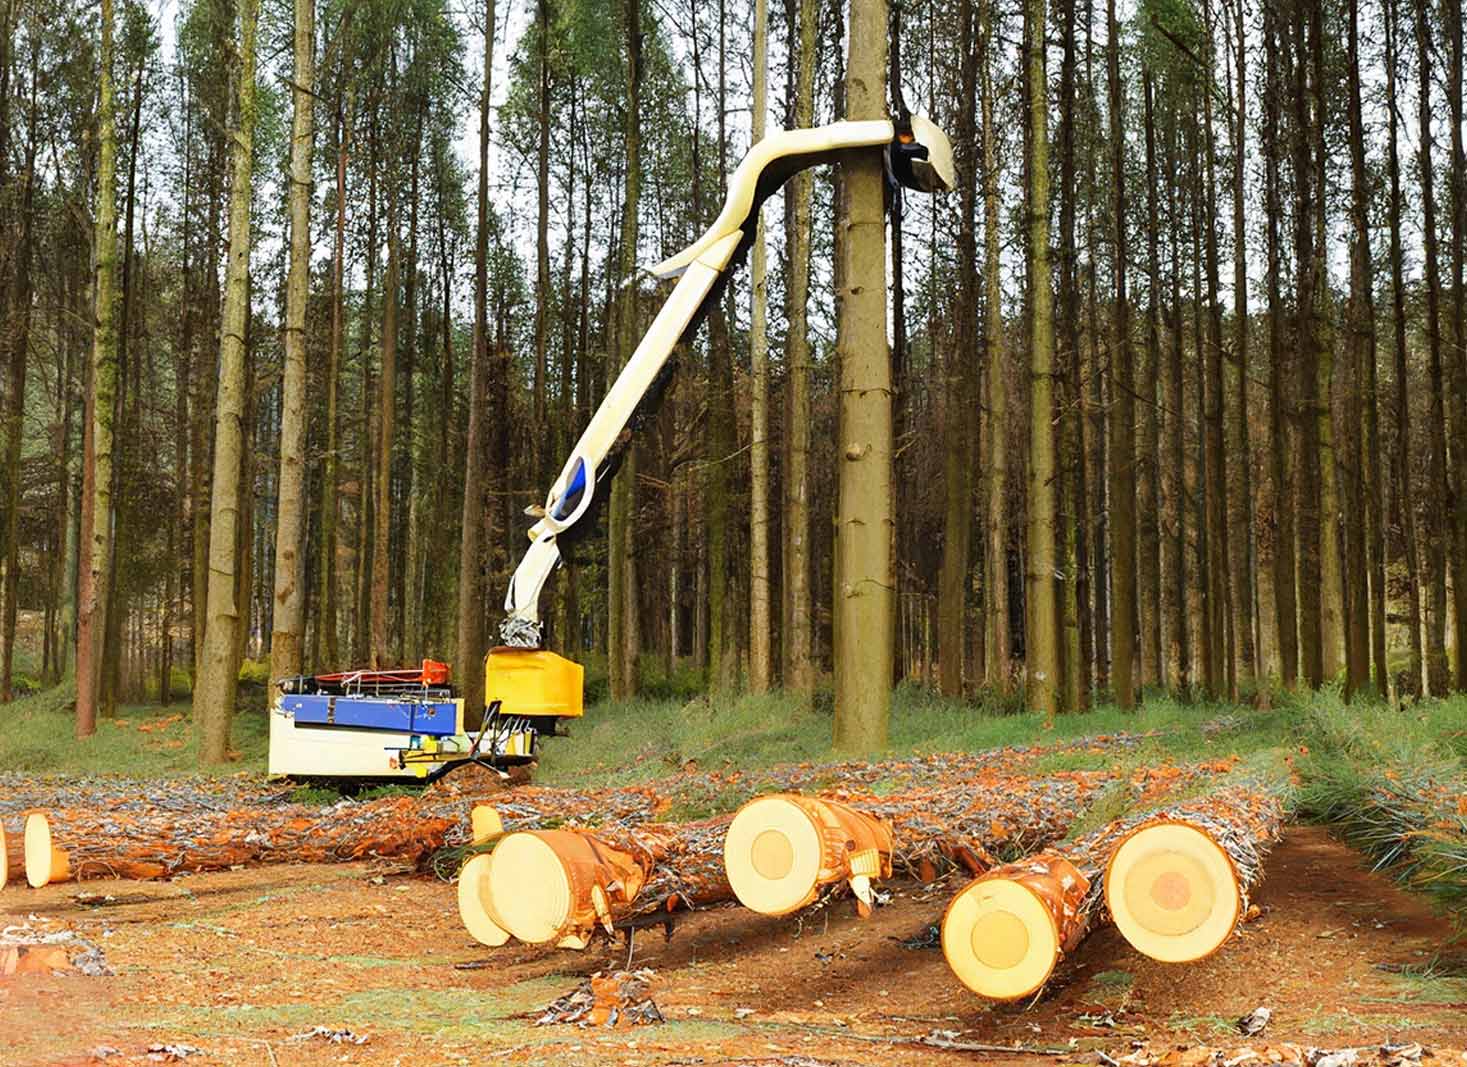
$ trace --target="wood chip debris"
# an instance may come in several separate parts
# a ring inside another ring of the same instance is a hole
[[[601,1027],[619,1029],[664,1023],[665,1018],[652,997],[652,991],[657,982],[657,974],[648,968],[634,971],[597,972],[583,982],[573,991],[548,1005],[536,1020],[534,1025],[570,1024],[582,1027]]]
[[[367,1043],[370,1038],[366,1035],[359,1035],[348,1029],[342,1028],[338,1029],[317,1025],[308,1031],[293,1035],[286,1040],[296,1042],[318,1039],[334,1044],[362,1045]]]

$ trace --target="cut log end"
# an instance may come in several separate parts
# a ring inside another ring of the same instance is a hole
[[[751,801],[740,810],[731,823],[724,844],[725,869],[736,897],[745,908],[767,915],[786,915],[807,904],[817,888],[821,865],[821,844],[819,831],[807,812],[788,796],[768,796]]]
[[[510,935],[489,911],[488,883],[493,855],[487,853],[474,856],[467,861],[460,872],[457,891],[459,914],[469,933],[480,943],[496,948],[507,943]]]
[[[1107,905],[1117,928],[1132,946],[1149,957],[1165,962],[1191,962],[1214,953],[1232,934],[1242,909],[1242,895],[1233,865],[1224,850],[1204,831],[1184,822],[1164,822],[1141,827],[1128,837],[1113,854],[1107,869],[1104,886]]]
[[[522,941],[537,944],[560,940],[571,917],[573,889],[570,874],[554,844],[542,832],[522,832],[508,835],[500,841],[493,854],[494,860],[488,870],[486,899],[507,932]]]
[[[496,808],[491,805],[475,805],[471,811],[471,840],[474,845],[485,844],[504,835],[504,829],[501,817]]]
[[[41,812],[32,812],[25,818],[23,838],[26,880],[32,888],[39,888],[52,883],[68,881],[71,876],[68,854],[53,845],[49,819]]]
[[[980,879],[971,883],[952,900],[944,916],[941,929],[944,956],[956,976],[973,992],[993,1000],[1015,1000],[1029,995],[1041,988],[1053,971],[1061,955],[1060,933],[1047,907],[1033,890],[1017,881],[1001,877]]]

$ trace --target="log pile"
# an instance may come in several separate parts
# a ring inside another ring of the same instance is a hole
[[[33,812],[26,819],[27,880],[34,886],[75,879],[110,878],[150,879],[243,866],[299,862],[340,862],[376,858],[421,866],[439,848],[470,843],[474,837],[471,800],[397,796],[359,802],[346,800],[327,806],[278,801],[228,806],[240,795],[226,790],[199,795],[186,792],[155,806],[148,795],[108,806],[84,806]],[[604,818],[628,825],[649,818],[664,801],[645,787],[591,792],[526,786],[503,794],[493,810],[510,827],[553,825],[559,822],[593,822]]]
[[[584,948],[597,927],[607,932],[683,910],[736,899],[765,914],[791,915],[831,893],[853,888],[861,912],[872,906],[871,882],[900,869],[929,880],[954,867],[978,874],[996,865],[994,853],[1015,853],[1040,847],[1062,836],[1101,788],[1117,780],[1110,772],[1067,772],[1038,779],[986,771],[958,771],[910,792],[886,797],[848,790],[819,797],[785,794],[755,799],[734,817],[720,816],[684,824],[609,824],[593,829],[538,829],[507,834],[496,843],[491,859],[474,859],[459,884],[459,908],[466,927],[484,944],[499,945],[510,935],[525,942]],[[1122,784],[1133,801],[1145,800],[1232,768],[1229,760],[1138,772]]]
[[[1267,781],[1226,786],[1193,800],[1118,819],[1070,844],[991,870],[968,885],[952,900],[941,923],[943,951],[956,976],[974,992],[997,1001],[1023,998],[1040,990],[1065,955],[1074,951],[1093,928],[1109,902],[1123,933],[1139,951],[1166,961],[1199,959],[1223,945],[1246,913],[1248,891],[1262,875],[1262,858],[1282,829],[1287,803],[1281,783]]]

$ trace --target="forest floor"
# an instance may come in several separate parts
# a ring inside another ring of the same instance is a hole
[[[1288,1043],[1325,1050],[1415,1040],[1436,1054],[1427,1064],[1467,1064],[1467,974],[1442,961],[1451,926],[1318,827],[1297,826],[1277,846],[1256,897],[1262,913],[1214,957],[1185,967],[1167,966],[1138,955],[1109,927],[1091,937],[1037,1004],[986,1006],[953,980],[938,949],[911,946],[941,914],[954,886],[895,883],[892,902],[865,922],[838,906],[802,926],[727,907],[692,914],[665,941],[660,930],[637,936],[632,964],[657,972],[655,997],[667,1024],[614,1031],[534,1024],[542,1009],[594,971],[626,966],[626,944],[602,944],[581,954],[527,946],[487,950],[468,939],[458,920],[452,889],[433,879],[372,865],[274,867],[195,876],[165,883],[97,882],[0,893],[0,924],[71,930],[103,947],[112,976],[26,975],[0,981],[0,1062],[9,1065],[162,1062],[191,1045],[187,1063],[276,1067],[339,1064],[787,1064],[1105,1064],[1101,1051],[1123,1063],[1196,1067],[1221,1048],[1220,1064],[1247,1045],[1264,1056]],[[1265,1033],[1245,1040],[1232,1022],[1260,1005],[1275,1013]],[[923,1043],[1025,1047],[1030,1053],[942,1049]],[[317,1026],[363,1038],[362,1045],[309,1035]]]
[[[262,1067],[471,1063],[781,1065],[1007,1063],[1136,1067],[1253,1067],[1240,1051],[1250,1047],[1262,1063],[1302,1061],[1306,1067],[1467,1067],[1467,951],[1457,926],[1320,826],[1295,824],[1274,850],[1253,898],[1262,912],[1211,959],[1170,967],[1138,955],[1109,927],[1089,938],[1035,1003],[986,1005],[956,982],[927,933],[961,883],[890,883],[892,901],[864,922],[842,905],[801,921],[767,919],[733,907],[704,910],[683,918],[668,941],[658,928],[637,934],[629,964],[653,970],[664,1025],[612,1031],[536,1022],[546,1007],[595,972],[628,967],[628,944],[597,942],[583,954],[519,945],[489,951],[466,936],[451,885],[387,863],[272,867],[178,877],[167,882],[92,882],[0,890],[0,934],[75,936],[102,948],[110,974],[48,973],[0,976],[0,1067],[94,1063],[258,1064]],[[1123,770],[1212,757],[1289,758],[1305,775],[1350,765],[1356,778],[1328,778],[1341,797],[1357,796],[1370,768],[1436,764],[1458,775],[1467,752],[1467,702],[1343,706],[1329,693],[1263,710],[1151,699],[1136,713],[1107,708],[1060,719],[1052,729],[1010,708],[943,701],[909,685],[894,696],[892,754],[1042,746],[1024,755],[1023,774],[1087,768]],[[571,736],[549,743],[536,782],[584,787],[656,782],[678,819],[735,808],[775,764],[829,759],[830,710],[822,699],[805,708],[784,697],[692,698],[671,685],[646,701],[591,705]],[[188,709],[128,708],[84,745],[70,742],[70,695],[58,688],[13,704],[0,735],[0,772],[0,791],[57,788],[108,772],[168,778],[193,770]],[[263,715],[246,710],[235,721],[240,760],[223,772],[263,779]],[[1233,1022],[1260,1005],[1274,1012],[1264,1033],[1244,1038]],[[1435,1054],[1381,1053],[1379,1045],[1410,1040]],[[1299,1050],[1360,1048],[1359,1058],[1321,1059]],[[1123,732],[1126,744],[1061,743]]]

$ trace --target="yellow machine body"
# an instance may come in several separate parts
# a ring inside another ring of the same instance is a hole
[[[501,716],[579,718],[583,713],[584,667],[550,651],[497,647],[488,652],[485,663],[485,693],[488,701],[501,701]]]

